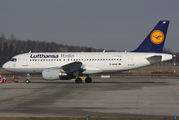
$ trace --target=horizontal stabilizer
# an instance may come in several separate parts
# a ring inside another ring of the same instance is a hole
[[[162,58],[162,56],[160,55],[153,55],[155,56],[151,56],[146,58],[150,63],[151,64],[152,64],[156,63],[161,62]]]

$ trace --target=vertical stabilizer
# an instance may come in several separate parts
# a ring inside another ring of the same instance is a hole
[[[133,52],[147,52],[158,53],[162,53],[164,44],[165,42],[165,40],[167,33],[169,22],[170,21],[164,20],[163,21],[159,21],[157,25],[154,28],[145,39],[136,50],[132,51]]]

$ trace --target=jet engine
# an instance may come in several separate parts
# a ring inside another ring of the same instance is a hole
[[[59,69],[44,69],[42,72],[42,76],[44,80],[55,80],[61,78],[59,77],[64,77],[68,75],[64,72],[63,72]]]

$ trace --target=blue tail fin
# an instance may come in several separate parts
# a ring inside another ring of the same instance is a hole
[[[150,33],[141,44],[136,50],[135,50],[131,52],[149,52],[158,53],[162,53],[165,40],[166,36],[169,23],[170,22],[165,20],[163,21],[159,21],[158,23]]]

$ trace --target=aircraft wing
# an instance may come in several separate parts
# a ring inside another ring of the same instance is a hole
[[[62,69],[67,73],[74,72],[80,69],[82,65],[82,63],[80,62],[73,62],[62,66]]]
[[[80,62],[73,62],[62,66],[56,65],[58,66],[49,66],[48,69],[62,69],[65,73],[69,73],[74,72],[80,69],[82,65],[82,63]]]

